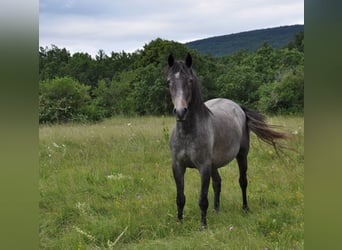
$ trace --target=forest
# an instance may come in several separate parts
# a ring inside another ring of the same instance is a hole
[[[304,110],[304,32],[298,32],[288,44],[281,48],[274,48],[265,42],[255,51],[241,50],[233,54],[217,57],[201,54],[178,42],[165,40],[158,38],[146,44],[143,48],[132,53],[120,52],[113,52],[109,55],[105,54],[103,50],[99,50],[94,59],[90,54],[80,52],[72,54],[65,48],[59,48],[53,44],[49,47],[40,47],[39,52],[39,123],[89,122],[98,121],[117,115],[170,115],[172,110],[172,104],[164,72],[167,64],[167,57],[171,52],[177,59],[184,59],[187,53],[191,53],[193,60],[193,67],[202,85],[202,91],[205,100],[218,97],[233,99],[236,102],[269,114],[302,114]]]
[[[242,32],[219,36],[212,37],[198,40],[186,43],[185,45],[191,49],[193,49],[202,54],[209,54],[215,56],[222,56],[226,55],[233,54],[241,50],[246,50],[254,52],[258,49],[263,42],[267,42],[271,46],[274,48],[281,48],[288,44],[292,40],[294,35],[299,32],[304,32],[304,25],[290,25],[288,26],[283,26]]]

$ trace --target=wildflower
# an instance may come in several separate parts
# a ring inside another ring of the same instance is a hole
[[[76,206],[76,207],[80,212],[84,214],[86,211],[86,203],[77,202],[75,206]]]
[[[83,235],[87,238],[92,241],[96,241],[95,237],[84,231],[79,228],[80,227],[74,226],[74,229],[79,233]]]
[[[126,176],[120,173],[117,174],[112,175],[108,175],[107,178],[110,179],[117,180],[124,179],[131,179],[131,178],[130,176]]]

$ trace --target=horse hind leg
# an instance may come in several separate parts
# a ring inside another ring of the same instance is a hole
[[[246,192],[248,184],[247,175],[247,170],[248,166],[247,161],[247,153],[239,153],[236,158],[238,163],[240,175],[239,179],[239,183],[241,188],[242,193],[243,205],[243,210],[247,212],[249,211],[249,209],[247,201],[247,196]]]
[[[212,174],[211,174],[213,182],[212,184],[214,192],[214,211],[217,212],[219,211],[220,201],[221,183],[221,178],[219,174],[217,169],[212,169]]]

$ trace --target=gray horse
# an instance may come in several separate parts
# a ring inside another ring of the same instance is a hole
[[[214,210],[218,212],[220,201],[221,179],[217,169],[224,166],[236,158],[239,168],[240,174],[239,183],[242,191],[243,209],[248,212],[246,189],[248,184],[246,175],[247,169],[247,157],[249,149],[249,131],[251,130],[260,138],[264,141],[272,145],[277,151],[279,144],[274,140],[288,138],[287,134],[274,131],[270,126],[265,123],[265,117],[260,113],[237,104],[231,100],[220,98],[210,100],[204,103],[198,81],[192,67],[192,56],[188,54],[185,61],[176,61],[171,54],[168,59],[167,76],[172,100],[174,107],[173,111],[177,121],[175,127],[172,132],[170,143],[172,154],[172,168],[177,190],[177,196],[176,201],[178,209],[178,220],[182,222],[183,216],[183,209],[185,204],[184,185],[184,175],[187,167],[193,168],[197,168],[201,177],[201,189],[199,201],[199,206],[201,210],[201,224],[204,229],[207,225],[206,217],[208,205],[208,190],[211,176],[213,182],[214,196]]]

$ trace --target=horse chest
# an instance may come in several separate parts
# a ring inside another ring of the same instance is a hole
[[[191,137],[189,138],[185,137],[183,138],[179,138],[177,145],[173,149],[175,156],[176,160],[182,162],[189,167],[195,167],[199,163],[203,161],[202,157],[208,157],[208,154],[207,145],[202,143],[200,139],[198,138]]]

